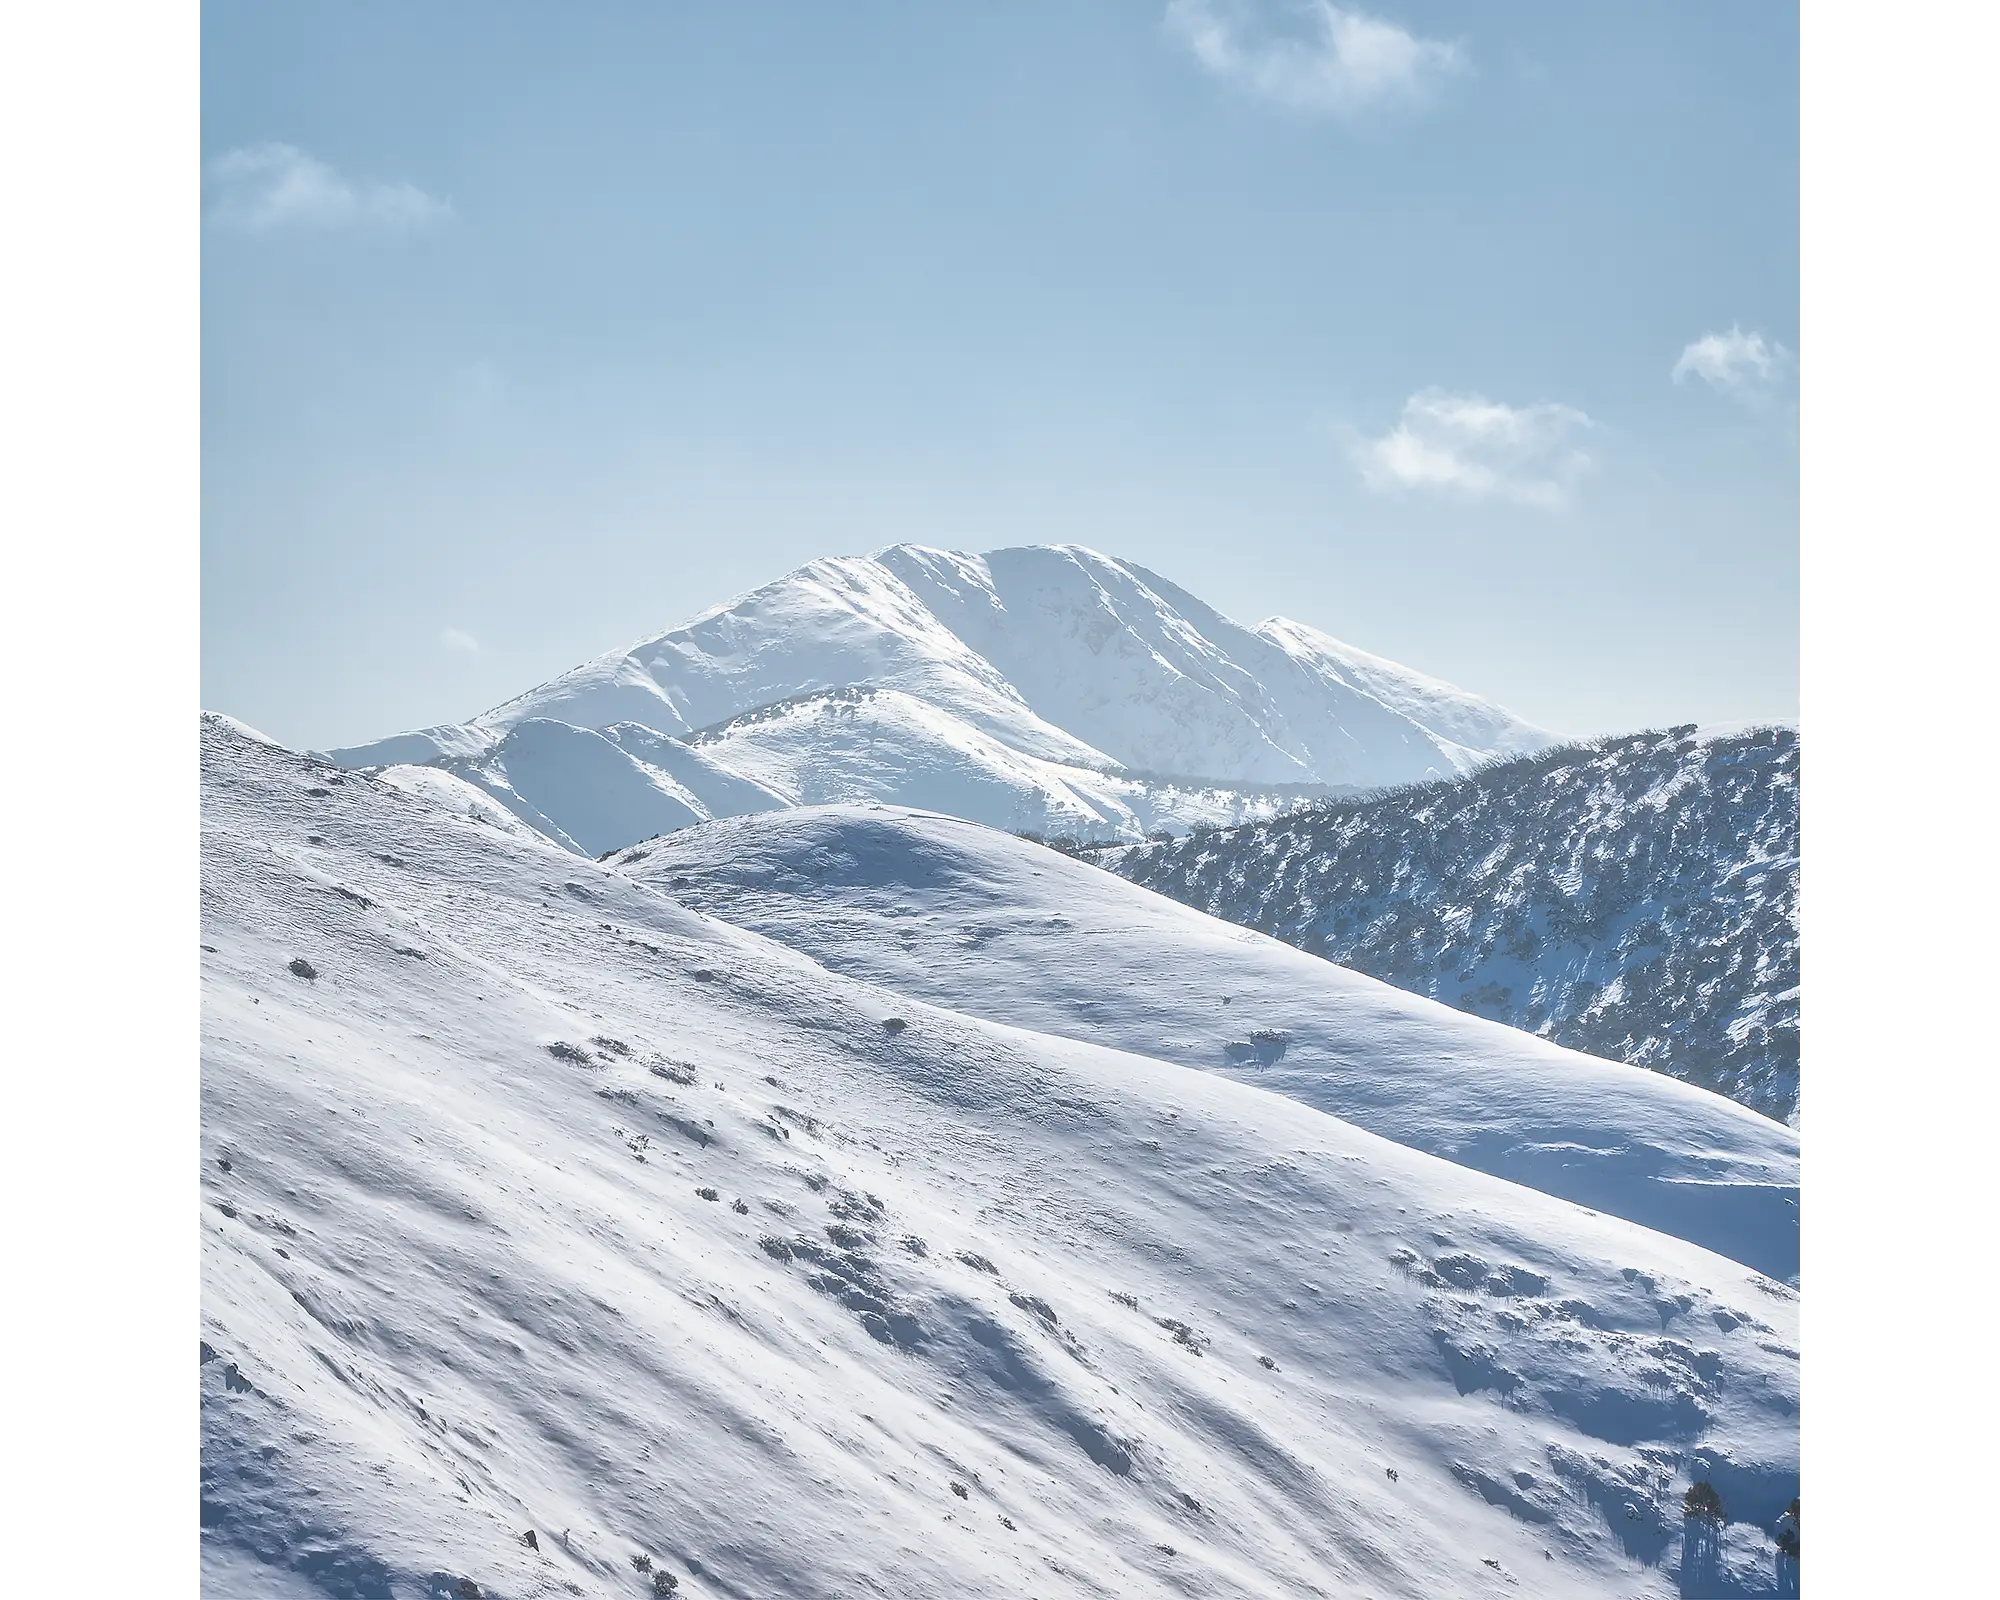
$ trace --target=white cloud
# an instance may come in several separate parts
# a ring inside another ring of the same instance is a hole
[[[479,653],[481,649],[479,642],[468,633],[454,627],[447,627],[441,632],[440,641],[446,649],[464,653]]]
[[[1464,67],[1464,53],[1456,43],[1421,38],[1387,21],[1322,0],[1168,0],[1166,27],[1210,73],[1259,97],[1300,112],[1350,115],[1379,105],[1422,103],[1439,79]]]
[[[1433,490],[1475,499],[1502,499],[1551,511],[1567,505],[1574,483],[1589,469],[1592,460],[1576,441],[1596,426],[1584,412],[1565,405],[1544,402],[1516,408],[1478,396],[1426,389],[1407,399],[1396,427],[1378,438],[1353,438],[1350,451],[1368,487],[1378,490]]]
[[[263,232],[291,226],[321,228],[370,227],[401,231],[429,226],[450,216],[450,206],[408,183],[357,183],[344,177],[332,167],[290,144],[273,143],[231,150],[212,162],[207,170],[211,220],[243,232]]]
[[[1788,378],[1792,362],[1791,351],[1757,332],[1746,333],[1733,324],[1728,333],[1708,333],[1686,346],[1672,369],[1672,380],[1678,384],[1690,376],[1698,377],[1719,391],[1752,405],[1769,398]]]

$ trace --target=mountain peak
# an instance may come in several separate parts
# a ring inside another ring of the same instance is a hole
[[[1133,836],[1143,829],[1268,814],[1268,804],[1247,796],[1276,786],[1375,787],[1462,772],[1493,756],[1538,748],[1549,737],[1480,698],[1281,618],[1246,628],[1148,568],[1078,544],[1012,546],[976,553],[901,542],[864,556],[823,556],[660,634],[587,662],[469,721],[332,753],[345,764],[442,763],[521,802],[517,813],[556,836],[571,830],[521,797],[502,745],[511,728],[538,719],[598,734],[623,725],[669,741],[773,707],[773,714],[703,748],[721,769],[773,796],[909,800],[915,783],[938,805],[999,826]],[[810,698],[849,686],[895,691],[906,699],[863,703]],[[600,838],[601,806],[582,831]],[[670,773],[656,787],[680,800]]]

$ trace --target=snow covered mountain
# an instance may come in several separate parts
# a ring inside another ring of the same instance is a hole
[[[1728,1095],[1772,1117],[1797,1121],[1799,1092],[1798,739],[1787,727],[1703,733],[1690,726],[1546,751],[1463,779],[1364,798],[1325,801],[1271,822],[1093,856],[1136,883],[1406,989],[1600,1056],[1635,1063]]]
[[[797,804],[873,799],[940,809],[999,827],[1123,836],[1273,815],[1299,792],[1378,785],[1460,772],[1489,757],[1540,748],[1549,736],[1477,698],[1280,618],[1247,629],[1146,569],[1073,546],[1008,549],[977,556],[902,545],[867,558],[822,559],[655,638],[599,658],[474,719],[331,752],[347,768],[426,763],[458,773],[564,846],[592,855],[685,822]]]
[[[578,860],[433,768],[351,774],[204,719],[203,1392],[204,1591],[211,1596],[1456,1596],[1759,1593],[1796,1585],[1768,1530],[1798,1486],[1797,1293],[1736,1260],[1595,1209],[1414,1149],[1220,1072],[1132,1049],[1156,1023],[1106,958],[1101,1043],[903,987],[898,919],[855,916],[838,970],[681,902],[672,871]],[[1467,1069],[1488,1065],[1519,1109],[1543,1073],[1550,1120],[1583,1082],[1594,1152],[1640,1169],[1661,1158],[1651,1106],[1694,1095],[1345,978],[1297,1025],[1441,1106],[1423,1029]],[[1035,872],[1057,866],[961,824],[906,818],[909,839],[960,826],[996,867],[986,919],[1041,917]],[[1261,1011],[1310,999],[1298,959],[1225,931],[1269,966],[1229,971]],[[1164,906],[1139,961],[1211,924]],[[1001,986],[1025,991],[1034,956],[1008,933]],[[1719,1492],[1725,1519],[1682,1515],[1694,1481]]]

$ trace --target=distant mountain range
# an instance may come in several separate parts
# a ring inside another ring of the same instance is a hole
[[[651,639],[598,658],[477,717],[329,753],[343,767],[425,764],[460,776],[566,849],[593,856],[693,822],[808,804],[871,801],[915,805],[1014,830],[1067,831],[1136,840],[1149,831],[1272,816],[1302,797],[1462,774],[1492,759],[1544,748],[1552,736],[1479,698],[1280,617],[1246,628],[1149,570],[1076,546],[1012,548],[974,555],[901,544],[868,557],[822,559]]]
[[[1092,855],[1133,882],[1371,976],[1591,1054],[1654,1068],[1796,1124],[1799,1104],[1798,737],[1786,727],[1706,734],[1691,726],[1547,750],[1458,779],[1318,804],[1268,822]]]

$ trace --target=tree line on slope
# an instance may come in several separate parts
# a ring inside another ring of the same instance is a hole
[[[1364,795],[1327,798],[1272,820],[1117,849],[1061,838],[1043,841],[1171,897],[1396,985],[1596,1055],[1642,1065],[1729,1095],[1778,1120],[1795,1119],[1798,1099],[1798,741],[1794,729],[1770,727],[1705,739],[1690,725],[1563,746],[1492,764],[1468,775]]]

